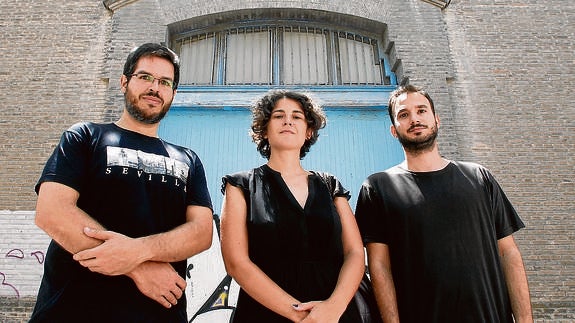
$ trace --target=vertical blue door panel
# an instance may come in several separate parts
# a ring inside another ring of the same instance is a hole
[[[352,194],[351,204],[354,209],[358,191],[362,182],[369,174],[383,170],[400,162],[403,158],[401,147],[395,138],[389,132],[390,122],[385,109],[377,108],[331,108],[326,110],[328,121],[327,127],[321,130],[319,139],[302,162],[306,169],[326,171],[335,175]],[[173,107],[160,125],[159,136],[165,140],[191,149],[197,153],[205,168],[210,192],[213,201],[215,213],[220,214],[222,198],[220,191],[221,179],[223,175],[260,166],[267,161],[258,152],[249,135],[251,116],[249,109],[243,108],[191,108]]]
[[[386,109],[376,108],[334,108],[325,110],[328,120],[326,127],[320,131],[320,137],[303,161],[304,168],[326,171],[335,175],[350,192],[352,196],[350,203],[354,209],[358,192],[362,183],[370,174],[387,169],[403,160],[403,152],[399,143],[390,133],[390,121]]]

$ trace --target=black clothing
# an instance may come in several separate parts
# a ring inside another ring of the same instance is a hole
[[[327,299],[334,290],[343,261],[343,249],[341,237],[341,222],[332,200],[337,196],[343,196],[349,199],[349,194],[335,177],[328,174],[312,172],[308,177],[308,196],[304,209],[296,200],[279,173],[264,165],[251,171],[228,175],[223,178],[222,193],[227,183],[242,189],[247,203],[247,221],[249,252],[250,259],[275,282],[288,293],[302,302]],[[291,322],[264,307],[254,300],[241,289],[239,296],[233,322]],[[360,322],[357,306],[352,300],[339,322]]]
[[[79,123],[73,126],[63,134],[60,142],[49,159],[36,186],[37,192],[41,183],[48,181],[61,183],[79,192],[78,206],[107,229],[135,238],[168,231],[186,222],[186,209],[190,204],[212,208],[202,164],[196,154],[191,150],[168,143],[158,138],[150,137],[120,128],[114,124]],[[72,259],[72,255],[52,240],[48,249],[44,266],[44,273],[31,322],[187,322],[185,295],[169,310],[142,294],[131,279],[126,276],[108,276],[92,272]],[[186,260],[171,264],[185,280]]]
[[[396,166],[384,172],[371,175],[362,185],[356,209],[356,217],[365,243],[377,242],[388,244],[400,318],[402,323],[417,322],[513,322],[512,313],[504,275],[500,263],[497,241],[524,227],[523,223],[500,187],[488,170],[476,163],[450,162],[443,170],[428,172],[411,172]]]

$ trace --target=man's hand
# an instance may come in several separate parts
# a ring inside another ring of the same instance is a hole
[[[89,237],[104,241],[99,246],[81,251],[74,255],[73,259],[77,261],[83,266],[95,272],[111,276],[125,274],[134,270],[137,266],[146,261],[143,243],[137,239],[134,239],[113,231],[98,230],[89,228],[84,228],[84,234]]]
[[[134,282],[141,293],[159,303],[166,308],[170,308],[178,303],[177,302],[182,296],[186,286],[186,281],[181,277],[178,274],[169,263],[165,263],[148,261],[143,263],[127,274]]]

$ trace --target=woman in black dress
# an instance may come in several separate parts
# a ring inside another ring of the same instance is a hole
[[[317,139],[319,130],[325,126],[326,119],[322,111],[305,95],[288,91],[272,91],[258,101],[253,108],[252,137],[262,155],[268,159],[268,163],[252,170],[224,176],[222,190],[225,195],[221,217],[221,246],[226,270],[241,287],[233,322],[361,322],[360,314],[353,298],[364,273],[365,265],[363,245],[353,214],[348,202],[350,194],[333,175],[305,170],[300,162]]]

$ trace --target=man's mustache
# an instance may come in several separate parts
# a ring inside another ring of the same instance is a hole
[[[410,126],[408,130],[409,131],[410,131],[416,128],[428,128],[428,126],[423,124],[416,124],[411,126]]]
[[[151,90],[148,91],[148,92],[143,95],[148,96],[149,96],[158,97],[156,98],[162,99],[159,94],[159,92]]]

